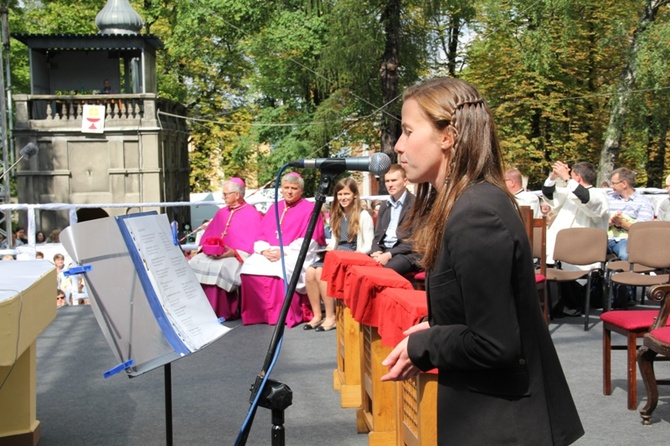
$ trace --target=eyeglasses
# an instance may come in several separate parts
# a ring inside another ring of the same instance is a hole
[[[228,195],[235,193],[239,193],[234,191],[232,192],[223,192],[222,195],[225,199]]]
[[[61,297],[59,296],[58,295],[57,300],[64,300],[65,298],[66,297]]]
[[[610,181],[610,185],[616,185],[620,184],[624,182],[624,180],[620,180],[622,181],[616,181],[618,182],[612,181]]]

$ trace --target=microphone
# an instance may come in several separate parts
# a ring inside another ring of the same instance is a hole
[[[22,160],[23,158],[28,159],[30,159],[31,158],[38,153],[39,149],[39,147],[35,144],[31,142],[30,142],[19,151]]]
[[[379,152],[367,157],[322,158],[310,159],[305,159],[289,162],[288,166],[312,169],[319,169],[323,171],[341,172],[346,171],[368,171],[376,175],[380,176],[386,173],[390,169],[391,163],[390,157],[384,153]]]
[[[24,159],[28,160],[38,153],[39,148],[35,143],[30,142],[19,151],[20,156],[18,160],[14,163],[4,172],[0,176],[0,180],[14,167],[22,160]]]

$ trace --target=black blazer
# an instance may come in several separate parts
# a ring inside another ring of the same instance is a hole
[[[391,214],[391,209],[387,201],[381,203],[375,227],[374,236],[371,252],[381,251],[384,252],[389,252],[394,256],[400,254],[408,255],[412,253],[412,244],[405,240],[410,235],[408,231],[403,231],[402,226],[410,210],[414,203],[415,197],[411,192],[407,191],[407,194],[401,210],[397,234],[398,240],[393,248],[387,249],[383,242],[387,228],[390,222]]]
[[[412,362],[423,371],[438,367],[438,442],[440,446],[453,445],[511,444],[518,445],[568,445],[583,435],[583,429],[546,324],[541,314],[529,241],[519,215],[509,197],[500,189],[488,183],[481,182],[467,188],[456,202],[449,218],[436,264],[427,274],[427,288],[430,328],[409,336],[408,352]]]

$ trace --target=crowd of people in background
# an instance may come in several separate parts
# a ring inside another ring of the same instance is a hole
[[[55,229],[50,234],[48,238],[42,230],[35,232],[35,241],[36,245],[40,245],[48,243],[59,243],[60,229]],[[12,239],[13,241],[12,246],[17,247],[17,246],[28,245],[29,241],[24,227],[18,227],[12,234]],[[0,249],[5,249],[9,248],[9,242],[0,234]]]
[[[46,259],[44,252],[39,248],[46,250],[48,244],[55,246],[60,246],[59,236],[61,231],[58,229],[54,229],[47,238],[45,234],[42,230],[35,232],[35,249],[32,254],[23,256],[27,259],[44,260],[53,263],[56,269],[57,281],[55,285],[57,307],[59,308],[67,305],[83,305],[90,304],[90,299],[86,287],[85,281],[81,275],[68,276],[64,273],[67,269],[65,264],[66,260],[65,255],[59,252],[55,253],[52,258]],[[18,227],[13,233],[13,247],[18,247],[27,246],[29,242],[26,235],[26,231],[24,227]],[[7,261],[22,260],[22,256],[13,253],[6,253],[2,255],[2,261]],[[8,250],[8,245],[4,239],[0,245],[0,249]]]
[[[410,239],[413,229],[403,224],[415,199],[403,168],[395,163],[382,179],[389,198],[382,201],[362,199],[356,183],[350,178],[339,180],[331,201],[323,206],[319,227],[324,239],[317,237],[301,276],[295,318],[292,323],[305,322],[304,328],[325,331],[335,328],[334,303],[325,293],[320,274],[325,251],[335,249],[352,249],[368,254],[381,265],[406,276],[421,270],[420,257],[413,249]],[[622,260],[627,260],[627,231],[634,222],[656,219],[670,221],[670,196],[655,204],[635,188],[635,173],[625,168],[614,169],[604,188],[595,188],[597,169],[589,162],[577,162],[571,166],[560,160],[553,163],[551,171],[538,192],[526,190],[522,172],[512,167],[504,172],[505,185],[520,206],[530,206],[535,217],[545,216],[547,224],[547,264],[553,265],[553,249],[558,230],[574,227],[599,227],[608,231],[610,255]],[[278,229],[274,226],[274,211],[263,214],[244,201],[245,185],[242,179],[234,178],[225,182],[222,188],[225,205],[212,220],[205,220],[195,233],[198,250],[185,252],[215,312],[224,319],[238,319],[241,315],[241,289],[243,264],[252,255],[258,263],[260,255],[271,267],[261,266],[266,271],[247,273],[247,282],[254,276],[274,277],[280,281],[273,287],[277,302],[283,295],[283,272],[277,268],[278,239],[267,241],[268,236],[276,237]],[[64,256],[58,253],[52,260],[58,269],[57,306],[89,303],[85,283],[80,276],[66,277],[62,274]],[[283,241],[287,248],[287,260],[296,254],[305,228],[293,231],[300,220],[306,223],[309,209],[305,208],[296,223],[279,223],[288,235]],[[38,246],[50,243],[59,243],[60,229],[55,229],[48,234],[40,230],[35,233],[36,259],[45,259]],[[225,251],[217,256],[203,252],[203,246],[215,238],[225,238]],[[301,179],[296,172],[293,195],[295,201],[282,208],[284,214],[299,202],[310,203],[302,197]],[[14,248],[29,244],[25,227],[17,227],[12,235]],[[248,319],[248,323],[275,322],[274,317],[254,322],[257,317]],[[4,254],[1,260],[16,260],[15,254]],[[0,238],[0,249],[8,248],[8,241]],[[560,317],[563,310],[561,301],[554,314]],[[664,182],[670,194],[670,174]],[[257,287],[256,294],[267,293],[267,289]],[[258,231],[273,225],[263,236]],[[579,306],[579,296],[568,300],[576,301],[575,308]],[[566,297],[576,291],[563,290]],[[255,250],[257,242],[265,249]],[[267,311],[277,313],[278,307]],[[577,266],[561,265],[569,269]]]
[[[415,227],[406,223],[415,198],[403,166],[393,164],[382,179],[389,198],[382,201],[368,201],[360,197],[359,186],[352,178],[344,178],[337,182],[330,202],[322,206],[317,230],[309,249],[308,259],[301,272],[293,305],[288,318],[290,327],[302,322],[304,330],[327,331],[335,329],[335,303],[326,293],[325,282],[320,280],[325,252],[335,249],[357,251],[367,254],[381,265],[408,277],[422,269],[420,256],[413,247],[412,237]],[[244,324],[275,323],[284,297],[284,276],[279,259],[279,243],[274,206],[264,214],[254,212],[255,218],[251,220],[235,213],[248,205],[244,200],[244,180],[235,178],[224,183],[223,198],[227,205],[219,211],[211,222],[204,222],[198,238],[199,249],[187,255],[217,315],[226,319],[242,318]],[[625,260],[626,231],[631,222],[654,218],[653,206],[643,195],[635,191],[634,173],[627,169],[617,169],[612,172],[607,189],[594,187],[597,174],[595,166],[587,162],[578,162],[571,165],[559,160],[554,163],[540,191],[532,192],[525,189],[522,172],[513,168],[504,171],[504,181],[507,189],[520,206],[530,206],[536,219],[545,215],[547,224],[547,263],[554,265],[553,252],[557,233],[562,229],[576,227],[597,227],[609,231],[613,254]],[[304,184],[298,173],[292,172],[281,181],[285,199],[279,205],[280,219],[287,266],[286,277],[290,278],[313,204],[303,198]],[[212,236],[234,240],[243,236],[246,246],[226,247],[226,255],[218,256],[203,252]],[[554,316],[578,315],[580,295],[570,299],[571,294],[583,294],[583,288],[563,290],[562,294],[575,310],[566,309],[562,301],[556,305]],[[665,198],[659,207],[658,219],[670,218],[670,198]],[[230,232],[241,231],[245,235],[230,237]],[[225,264],[230,266],[226,273],[218,271]],[[583,267],[563,264],[564,269]],[[231,260],[236,255],[240,260]]]

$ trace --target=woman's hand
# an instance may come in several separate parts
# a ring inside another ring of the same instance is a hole
[[[406,337],[414,333],[430,328],[429,322],[425,321],[411,327],[404,331],[403,333]]]
[[[418,375],[420,371],[411,361],[407,353],[408,336],[402,340],[386,358],[382,361],[382,365],[388,367],[388,373],[381,377],[381,381],[400,381],[409,379]]]

